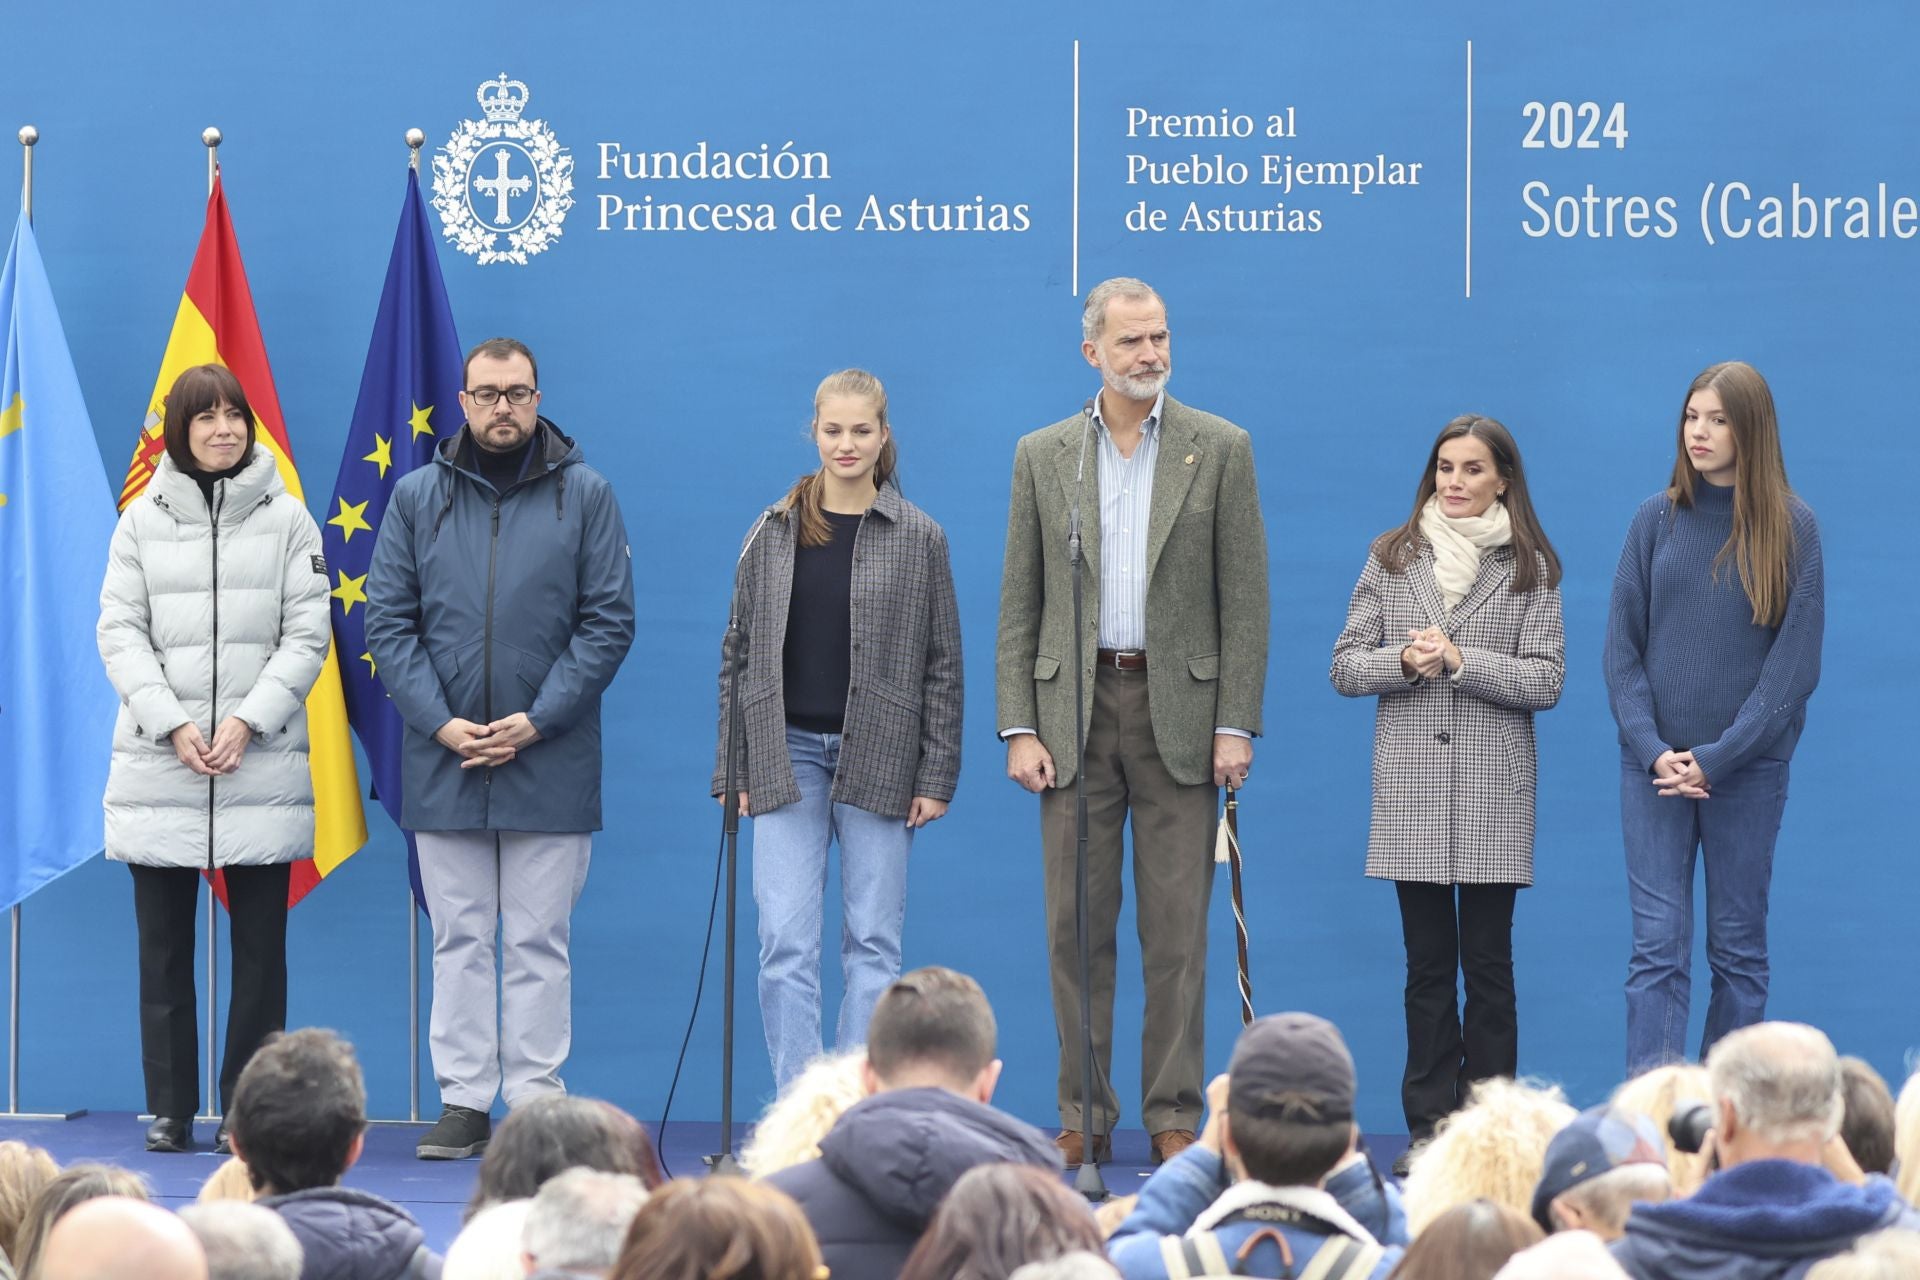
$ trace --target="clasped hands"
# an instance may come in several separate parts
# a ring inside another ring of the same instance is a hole
[[[522,711],[488,724],[480,724],[457,717],[449,720],[434,733],[435,740],[448,749],[463,757],[460,768],[495,767],[511,762],[520,750],[540,739],[540,732]]]
[[[1696,799],[1710,799],[1708,781],[1690,750],[1678,752],[1670,750],[1661,753],[1654,763],[1650,782],[1661,796],[1678,796]]]
[[[1462,663],[1462,653],[1441,628],[1436,626],[1423,629],[1409,629],[1407,633],[1409,643],[1401,650],[1400,660],[1403,671],[1411,678],[1431,679],[1458,671]]]
[[[194,772],[209,777],[234,773],[238,769],[253,733],[252,727],[238,717],[228,717],[220,723],[215,732],[213,742],[209,744],[194,722],[184,723],[171,733],[171,743],[179,760]]]

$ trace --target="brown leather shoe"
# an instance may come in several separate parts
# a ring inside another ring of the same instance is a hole
[[[1062,1156],[1067,1168],[1076,1168],[1083,1163],[1084,1150],[1082,1130],[1077,1129],[1060,1131],[1054,1141]],[[1094,1135],[1094,1157],[1096,1163],[1110,1162],[1112,1158],[1110,1135]]]
[[[1182,1129],[1171,1129],[1151,1134],[1152,1164],[1159,1165],[1196,1143],[1197,1136],[1194,1131]]]

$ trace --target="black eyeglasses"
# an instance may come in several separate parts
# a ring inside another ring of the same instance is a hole
[[[511,405],[524,406],[532,402],[537,393],[535,388],[522,385],[516,385],[503,390],[496,387],[469,388],[466,393],[473,402],[482,406],[493,406],[504,396]]]

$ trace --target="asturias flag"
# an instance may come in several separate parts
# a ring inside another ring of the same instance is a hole
[[[459,404],[463,361],[416,172],[411,171],[356,405],[323,534],[326,557],[345,583],[365,585],[377,532],[393,490],[402,476],[430,462],[437,441],[457,431],[463,420]],[[343,679],[348,715],[368,757],[376,796],[398,825],[401,811],[403,723],[381,684],[365,639],[364,593],[335,591],[332,606],[336,649],[345,656]]]
[[[238,378],[255,413],[257,442],[273,453],[283,483],[295,501],[305,501],[220,180],[216,181],[208,202],[204,229],[169,338],[144,425],[118,502],[122,510],[149,484],[164,448],[162,417],[166,393],[183,370],[200,364],[223,363]],[[366,843],[366,827],[343,697],[337,650],[331,650],[306,702],[316,817],[315,858],[294,865],[289,900],[293,904]],[[360,586],[340,574],[335,599],[356,595]]]
[[[103,849],[102,807],[118,700],[95,654],[98,592],[115,523],[104,499],[111,493],[30,222],[22,214],[0,275],[0,324],[4,324],[4,364],[0,366],[0,907],[10,906]]]

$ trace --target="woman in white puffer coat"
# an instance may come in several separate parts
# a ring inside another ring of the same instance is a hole
[[[103,584],[98,639],[106,670],[121,699],[105,802],[106,856],[131,864],[138,932],[142,1045],[147,1106],[156,1117],[146,1136],[149,1151],[184,1151],[192,1144],[191,1119],[200,1105],[195,977],[196,906],[201,872],[224,870],[230,915],[232,990],[219,1090],[223,1115],[239,1074],[265,1035],[284,1027],[286,1007],[285,933],[290,862],[312,855],[314,820],[304,700],[322,667],[331,639],[326,571],[314,518],[283,488],[271,450],[255,445],[254,417],[238,380],[222,365],[202,365],[182,372],[164,401],[165,454],[149,487],[121,514]],[[227,1149],[224,1120],[215,1147]]]

